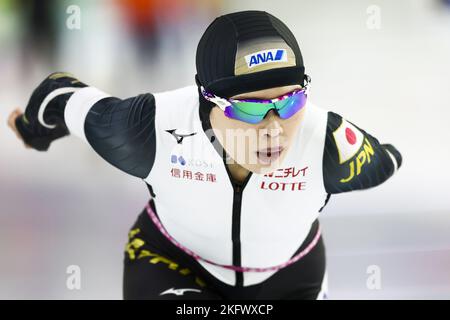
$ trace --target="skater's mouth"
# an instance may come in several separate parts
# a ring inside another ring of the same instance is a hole
[[[284,149],[282,146],[277,146],[279,147],[274,147],[262,149],[256,151],[257,156],[259,161],[264,164],[269,164],[273,162],[279,158]]]

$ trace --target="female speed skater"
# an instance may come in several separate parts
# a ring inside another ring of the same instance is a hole
[[[78,136],[100,156],[115,167],[145,182],[151,197],[129,232],[124,261],[123,295],[124,299],[321,299],[327,297],[325,252],[318,216],[332,195],[375,187],[390,178],[402,164],[402,155],[390,144],[381,144],[376,138],[335,112],[319,108],[311,102],[308,93],[311,78],[306,74],[301,51],[293,34],[282,21],[265,11],[242,11],[219,16],[208,26],[197,46],[195,84],[165,92],[141,94],[127,99],[114,97],[63,72],[52,73],[34,90],[24,112],[17,108],[9,117],[9,124],[26,146],[45,152],[52,141],[70,134]]]

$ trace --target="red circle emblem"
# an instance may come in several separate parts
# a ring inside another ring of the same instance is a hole
[[[351,129],[347,127],[345,131],[347,141],[352,145],[356,143],[356,137],[355,133]]]

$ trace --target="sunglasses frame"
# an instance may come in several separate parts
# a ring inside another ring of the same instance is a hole
[[[233,102],[237,103],[242,102],[251,102],[256,103],[271,104],[286,99],[295,94],[303,91],[307,95],[309,91],[310,87],[311,79],[309,75],[305,74],[304,84],[302,88],[293,91],[276,98],[272,99],[229,99],[220,97],[205,90],[203,86],[200,87],[202,95],[205,99],[214,103],[218,106],[225,112],[226,107],[233,107]]]

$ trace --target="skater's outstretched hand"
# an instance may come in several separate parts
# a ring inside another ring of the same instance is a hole
[[[8,125],[14,132],[19,139],[20,140],[21,140],[26,148],[32,148],[30,145],[26,144],[18,130],[15,123],[16,123],[16,119],[20,118],[18,117],[23,117],[23,113],[21,109],[19,108],[17,108],[9,115],[8,120]]]
[[[61,72],[57,72],[51,74],[41,82],[31,95],[24,112],[17,107],[11,114],[8,119],[8,124],[27,148],[32,148],[41,151],[46,151],[53,141],[69,134],[69,132],[64,121],[64,111],[67,101],[74,92],[87,86],[69,74]]]

